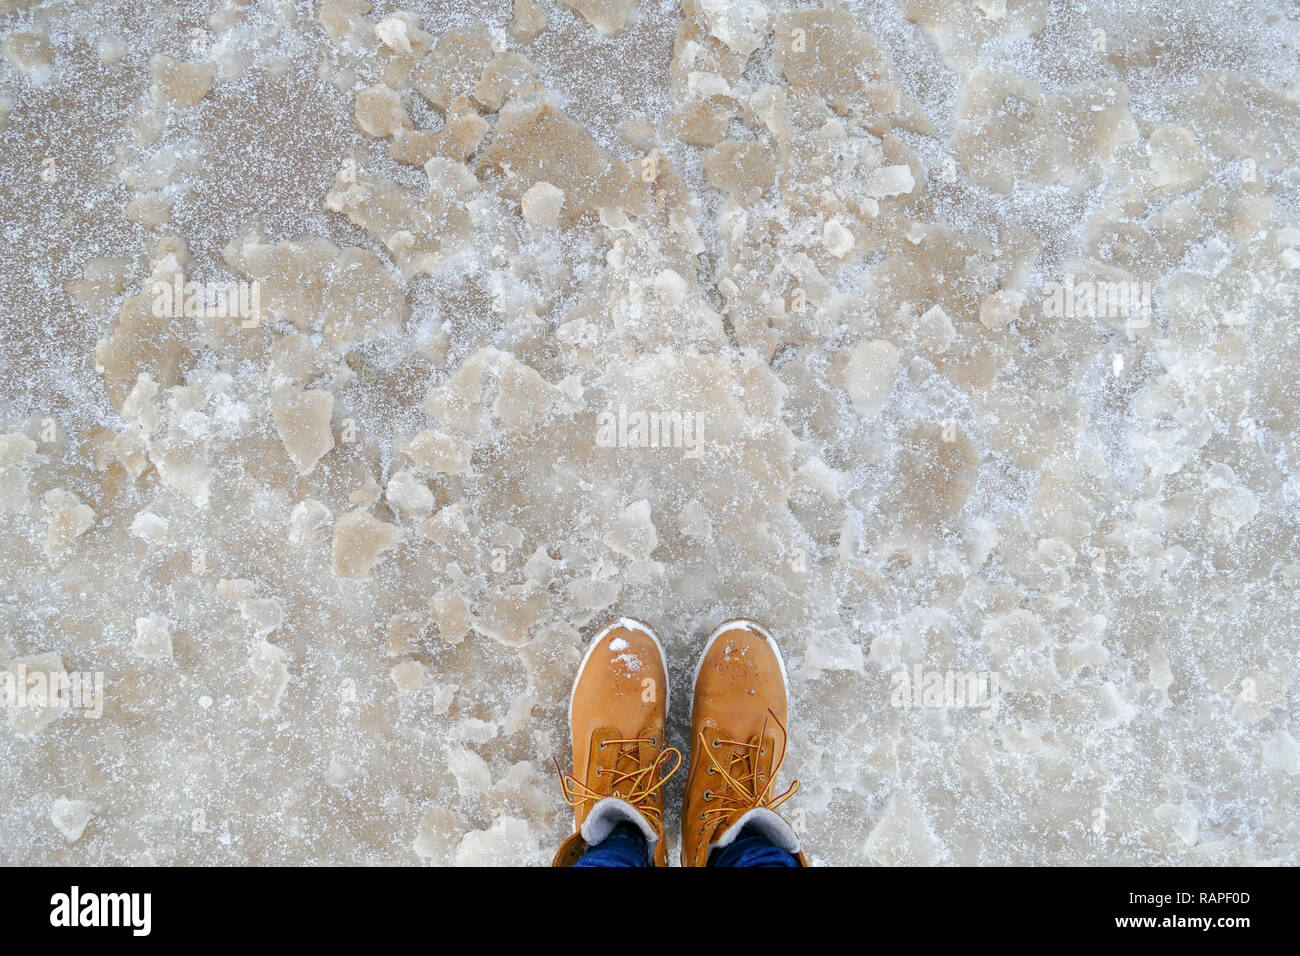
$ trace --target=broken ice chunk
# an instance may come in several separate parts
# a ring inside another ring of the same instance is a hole
[[[454,866],[519,866],[532,862],[538,853],[538,836],[530,828],[525,820],[510,816],[503,816],[496,819],[487,830],[477,830],[466,833],[457,849],[454,862]],[[569,5],[573,5],[574,0],[564,0]],[[631,0],[622,0],[629,5]]]
[[[217,67],[215,62],[196,64],[179,61],[166,54],[156,54],[150,61],[152,81],[151,92],[153,103],[159,107],[187,108],[194,105],[211,90]]]
[[[654,288],[662,304],[670,308],[680,305],[686,298],[689,288],[686,280],[678,273],[671,269],[663,269],[656,276],[654,282]]]
[[[892,165],[873,170],[868,176],[865,183],[865,190],[869,197],[878,200],[894,196],[908,194],[913,190],[915,183],[910,167],[906,165]]]
[[[700,0],[698,5],[699,15],[709,27],[709,32],[733,51],[747,58],[761,45],[769,13],[761,0]]]
[[[272,391],[272,415],[276,429],[299,475],[305,475],[311,472],[320,458],[334,447],[334,439],[330,426],[334,397],[328,392],[317,389],[300,389],[290,385],[284,385]]]
[[[548,382],[533,368],[517,360],[507,352],[501,358],[498,393],[492,407],[493,413],[506,428],[513,430],[529,427],[544,420],[561,396],[559,389]]]
[[[1178,839],[1183,847],[1191,847],[1198,843],[1200,818],[1193,808],[1185,805],[1177,806],[1164,802],[1153,811],[1154,817],[1166,826]]]
[[[491,787],[491,773],[486,761],[479,755],[462,746],[452,746],[447,752],[447,766],[455,779],[459,795],[462,800],[471,800],[479,798]]]
[[[526,578],[544,587],[549,585],[554,577],[556,569],[562,566],[562,562],[551,559],[544,546],[539,546],[525,563],[524,569]]]
[[[132,650],[139,656],[146,659],[171,659],[173,655],[173,644],[171,623],[166,617],[156,612],[135,620],[136,634],[131,643]]]
[[[633,559],[647,559],[658,545],[658,538],[656,529],[651,519],[651,510],[648,500],[642,499],[629,506],[614,519],[611,528],[601,539],[605,546],[618,553]]]
[[[921,344],[928,351],[934,354],[942,353],[952,346],[955,340],[955,332],[951,319],[942,307],[938,303],[922,314],[916,326]]]
[[[387,16],[374,26],[374,32],[381,41],[390,48],[402,54],[411,55],[413,51],[408,33],[408,24],[398,16]]]
[[[49,652],[33,656],[10,660],[8,667],[8,682],[14,689],[17,699],[8,706],[10,725],[14,732],[21,736],[31,736],[42,730],[61,714],[59,687],[67,686],[68,676],[58,652]]]
[[[421,481],[409,470],[402,470],[394,474],[390,480],[384,496],[390,504],[404,514],[417,517],[426,517],[431,514],[435,505],[435,499],[433,494],[425,483]]]
[[[251,708],[262,718],[272,715],[278,710],[279,703],[288,683],[287,655],[279,647],[263,641],[254,650],[248,659],[248,666],[252,674],[248,687],[248,697]]]
[[[883,340],[875,340],[859,344],[851,353],[845,371],[845,384],[851,401],[856,411],[865,418],[872,418],[878,415],[888,400],[899,368],[898,350],[895,346]]]
[[[355,579],[365,577],[378,561],[382,554],[397,542],[399,532],[396,526],[380,521],[361,509],[356,509],[343,516],[336,525],[333,536],[332,559],[335,573],[342,577]]]
[[[88,802],[80,800],[72,800],[65,797],[59,797],[53,802],[51,810],[51,819],[57,829],[69,843],[76,842],[82,835],[91,817],[91,809]]]
[[[979,320],[987,329],[998,330],[1018,319],[1025,297],[1022,292],[1011,290],[1000,290],[985,297],[981,304]]]
[[[28,491],[28,468],[27,459],[35,453],[36,443],[19,432],[0,436],[0,509],[12,511],[20,509],[26,503]]]
[[[394,666],[390,671],[390,676],[399,694],[405,695],[419,691],[425,686],[426,671],[422,663],[415,660],[406,660]]]
[[[403,450],[413,461],[417,469],[440,474],[460,474],[467,471],[470,463],[471,449],[468,443],[444,432],[433,430],[426,430],[413,437]]]
[[[49,511],[45,547],[46,552],[50,557],[63,551],[92,525],[94,518],[94,511],[88,506],[82,503],[76,495],[63,489],[52,489],[44,494],[44,501]]]
[[[846,671],[862,675],[864,671],[864,661],[862,647],[845,634],[833,631],[823,631],[809,638],[801,668],[811,676],[815,676],[824,671]]]
[[[272,598],[254,598],[241,601],[239,605],[239,611],[242,619],[251,624],[256,637],[263,638],[281,626],[285,611],[280,601]]]
[[[381,84],[368,87],[357,94],[355,106],[355,118],[359,129],[371,136],[377,138],[386,138],[395,135],[398,131],[411,125],[398,93],[389,87]]]
[[[631,14],[634,0],[558,0],[563,6],[580,14],[601,33],[607,35],[616,33],[623,28]]]
[[[904,791],[892,796],[884,811],[869,834],[863,847],[863,853],[875,863],[886,866],[907,865],[931,865],[941,862],[946,855],[943,846],[915,800]]]
[[[325,505],[313,499],[305,499],[294,506],[290,516],[289,542],[296,546],[301,546],[320,528],[327,522],[330,516],[330,511]]]
[[[539,181],[527,189],[521,197],[521,209],[524,219],[532,225],[553,229],[558,227],[563,206],[564,194],[562,190],[548,182]]]
[[[454,727],[452,733],[454,739],[463,743],[483,744],[497,737],[500,729],[495,721],[486,721],[470,717],[461,719]]]
[[[434,595],[431,604],[434,620],[442,640],[450,644],[457,644],[463,641],[472,625],[468,603],[460,591],[453,588],[443,590]]]
[[[544,620],[549,612],[549,603],[545,594],[541,592],[531,592],[527,586],[511,585],[490,598],[480,617],[475,622],[475,629],[506,647],[518,647],[526,643],[532,633]]]
[[[548,18],[538,7],[535,0],[513,0],[513,18],[509,31],[512,37],[520,43],[529,43],[548,25]]]
[[[412,642],[424,632],[427,626],[425,616],[417,612],[400,612],[390,616],[385,629],[387,640],[387,653],[389,657],[398,657],[410,654],[413,650]]]
[[[570,603],[578,611],[598,611],[610,606],[617,599],[620,589],[617,581],[580,578],[570,582],[567,590]]]
[[[684,535],[688,537],[706,541],[712,537],[713,527],[707,513],[699,503],[693,500],[687,502],[680,511],[677,522],[679,531]]]
[[[48,81],[52,73],[52,51],[46,37],[42,34],[22,32],[10,32],[5,35],[3,42],[3,52],[6,60],[36,85],[41,86]]]
[[[166,519],[148,510],[142,510],[136,514],[130,527],[130,532],[136,536],[156,544],[165,541],[168,529],[168,523]]]
[[[223,600],[237,604],[254,599],[256,595],[256,586],[252,580],[241,578],[235,578],[229,579],[223,578],[218,581],[215,590],[217,596]]]
[[[464,826],[454,812],[442,807],[434,807],[425,811],[421,818],[412,847],[417,857],[423,860],[432,860],[436,863],[443,864],[448,861],[464,830]]]
[[[838,258],[844,258],[854,248],[854,238],[852,232],[838,220],[833,219],[826,222],[823,229],[823,243],[828,251]]]

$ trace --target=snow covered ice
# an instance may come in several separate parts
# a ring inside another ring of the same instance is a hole
[[[551,764],[569,765],[566,701],[588,635],[622,614],[653,623],[671,660],[674,744],[686,745],[690,678],[704,638],[726,616],[752,615],[774,631],[790,667],[792,727],[784,773],[804,785],[787,809],[814,862],[829,864],[1300,863],[1300,427],[1300,10],[1281,0],[1068,3],[1033,0],[850,0],[826,7],[769,0],[502,0],[495,2],[0,0],[0,210],[7,254],[0,268],[0,677],[31,692],[0,721],[0,862],[22,864],[543,864],[573,825]],[[102,712],[60,686],[102,673]],[[666,789],[671,833],[684,781]],[[954,675],[983,692],[953,698]]]

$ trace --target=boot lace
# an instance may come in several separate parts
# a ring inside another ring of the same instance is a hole
[[[761,731],[755,741],[736,741],[716,737],[710,746],[702,730],[699,735],[700,748],[710,761],[708,774],[721,776],[726,785],[722,790],[705,790],[703,801],[714,805],[702,810],[701,820],[719,816],[740,815],[753,809],[762,808],[774,810],[799,791],[800,783],[797,779],[781,794],[772,794],[778,774],[786,756],[787,731],[770,707]],[[761,758],[766,756],[768,725],[774,725],[779,731],[779,751],[774,753],[770,772],[764,770]],[[714,752],[724,747],[732,748],[724,763]]]
[[[562,773],[556,759],[556,767],[565,801],[573,807],[588,801],[595,802],[610,796],[616,796],[626,801],[644,815],[662,825],[663,809],[655,804],[653,798],[681,766],[682,754],[677,748],[667,747],[651,763],[643,765],[639,756],[639,745],[644,743],[657,747],[657,737],[638,737],[622,739],[607,739],[598,744],[602,750],[609,746],[615,746],[619,748],[611,769],[595,768],[595,777],[602,778],[608,776],[610,780],[608,792],[595,789],[571,774]],[[668,761],[675,758],[671,771],[662,772]],[[630,762],[630,769],[619,770],[620,762]]]

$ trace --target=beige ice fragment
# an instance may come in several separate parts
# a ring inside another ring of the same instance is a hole
[[[845,370],[845,385],[855,410],[865,418],[872,418],[878,415],[888,400],[899,368],[898,349],[890,343],[882,340],[873,340],[859,345],[851,352]]]
[[[40,86],[48,81],[52,73],[52,50],[45,35],[29,32],[10,32],[5,35],[3,42],[3,51],[5,59],[35,85]]]
[[[177,60],[166,54],[156,54],[150,61],[152,82],[151,95],[154,105],[159,107],[184,108],[193,106],[211,90],[217,69],[215,61],[196,64]]]
[[[426,679],[426,668],[417,660],[407,660],[399,663],[390,669],[390,677],[400,695],[415,693],[424,688]]]
[[[48,511],[47,530],[45,540],[45,550],[48,555],[52,556],[65,550],[94,523],[94,510],[82,503],[77,495],[62,489],[52,489],[44,494],[44,501]]]
[[[400,130],[412,124],[402,104],[400,94],[387,86],[379,84],[367,87],[357,94],[355,106],[355,117],[358,127],[367,134],[376,138],[385,138],[393,136]]]
[[[398,540],[399,532],[396,526],[378,520],[362,509],[358,508],[344,515],[336,524],[333,536],[332,559],[334,572],[341,577],[356,579],[367,575],[385,551],[392,547]]]
[[[482,180],[496,183],[502,194],[517,201],[536,183],[546,182],[563,191],[565,199],[561,222],[566,226],[585,214],[597,214],[605,207],[621,209],[629,213],[640,212],[646,208],[646,191],[627,166],[600,147],[584,128],[550,104],[511,100],[501,110],[495,135],[481,153],[476,172]]]
[[[548,18],[539,8],[535,0],[513,0],[513,21],[508,29],[511,36],[520,43],[530,43],[548,24]]]
[[[465,831],[465,827],[455,812],[444,807],[431,807],[421,816],[416,835],[412,843],[412,848],[418,858],[433,861],[439,865],[446,865]]]
[[[548,182],[542,181],[535,183],[524,192],[521,198],[521,211],[524,219],[532,225],[552,229],[558,227],[563,207],[564,194],[562,190]]]
[[[425,430],[414,436],[407,444],[403,450],[412,460],[417,470],[441,474],[460,474],[468,472],[472,450],[469,444],[461,439],[439,430]]]
[[[584,17],[590,24],[603,34],[610,35],[618,32],[626,25],[634,5],[633,0],[558,0],[562,5]]]
[[[524,430],[535,426],[545,419],[563,395],[558,388],[545,381],[537,371],[516,359],[508,353],[502,353],[499,366],[498,392],[492,407],[494,416],[510,431]]]
[[[271,397],[273,421],[286,451],[300,476],[309,474],[323,455],[336,445],[330,425],[333,406],[333,396],[327,391],[316,389],[301,389],[291,385],[283,385],[274,389]]]
[[[932,865],[942,862],[946,855],[943,846],[914,798],[903,791],[891,797],[882,814],[871,830],[863,847],[863,852],[872,862],[885,866],[912,865]]]
[[[14,511],[26,506],[28,491],[28,474],[30,467],[28,461],[36,452],[36,443],[23,434],[15,432],[0,436],[0,510]]]
[[[155,612],[135,620],[136,634],[131,643],[132,650],[137,656],[147,659],[171,659],[173,655],[172,623],[162,614]]]
[[[426,517],[432,513],[435,505],[435,498],[429,487],[409,470],[400,470],[392,476],[385,491],[385,497],[389,504],[406,516]]]
[[[11,660],[8,665],[8,684],[20,698],[8,707],[10,727],[17,735],[25,737],[35,735],[56,719],[61,712],[60,686],[66,686],[68,678],[60,655],[54,651]]]
[[[647,559],[658,545],[658,538],[656,529],[651,518],[651,506],[645,498],[633,503],[616,516],[609,531],[602,538],[602,543],[612,550],[635,560]]]
[[[917,324],[918,339],[925,349],[934,354],[941,354],[954,344],[956,335],[951,319],[941,305],[936,304],[921,315]]]
[[[51,807],[51,819],[55,827],[69,843],[75,843],[82,835],[92,815],[90,804],[85,801],[60,797],[55,799]]]
[[[903,164],[886,166],[872,171],[866,179],[865,189],[868,196],[877,200],[911,193],[915,185],[915,181],[909,166]]]
[[[433,617],[441,639],[448,644],[460,644],[473,626],[469,605],[462,593],[454,588],[447,588],[435,594],[431,602]]]
[[[296,504],[291,512],[289,522],[289,544],[300,547],[307,543],[319,529],[323,528],[329,522],[331,515],[329,508],[320,502],[313,499],[304,499]]]
[[[538,853],[539,842],[537,833],[533,831],[525,820],[511,816],[502,816],[495,819],[488,829],[467,832],[455,852],[454,866],[518,866],[533,862]]]
[[[1000,290],[985,297],[981,303],[979,318],[982,325],[991,330],[995,331],[1003,328],[1020,317],[1020,313],[1025,301],[1025,294],[1015,290]]]
[[[484,70],[495,55],[488,29],[482,22],[476,22],[465,28],[451,28],[441,35],[427,55],[422,58],[411,71],[410,80],[413,87],[443,113],[457,97],[469,94],[482,78]]]
[[[251,708],[258,716],[264,718],[275,714],[289,681],[287,662],[288,658],[284,651],[272,644],[264,641],[255,647],[247,662],[251,673],[248,689],[248,700]]]

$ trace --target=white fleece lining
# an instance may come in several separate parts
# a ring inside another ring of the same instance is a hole
[[[590,846],[600,843],[610,835],[619,823],[626,822],[633,824],[642,832],[652,853],[658,837],[643,815],[628,802],[619,798],[607,797],[597,802],[582,824],[580,831],[585,842]]]
[[[774,845],[792,854],[797,854],[800,850],[798,838],[788,823],[772,810],[764,808],[754,808],[743,815],[709,848],[724,848],[732,844],[747,825],[756,832],[764,836]]]

